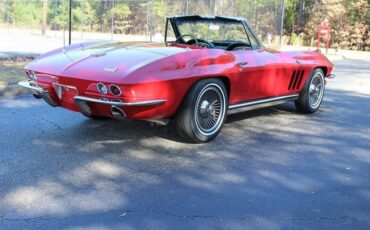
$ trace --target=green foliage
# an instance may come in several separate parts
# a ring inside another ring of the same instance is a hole
[[[368,9],[365,15],[366,20],[366,24],[370,27],[370,9]]]
[[[296,45],[298,36],[297,35],[296,33],[292,33],[291,36],[291,40],[290,44],[292,45]]]
[[[297,21],[299,14],[299,8],[300,0],[287,0],[285,3],[285,10],[284,27],[286,31],[290,33],[294,32]]]
[[[165,16],[190,14],[209,15],[215,13],[219,15],[246,17],[260,36],[264,39],[268,33],[276,37],[280,33],[281,13],[281,4],[283,0],[73,0],[72,9],[72,30],[110,32],[113,24],[113,33],[140,34],[149,33],[153,35],[159,32],[164,34]],[[369,34],[370,30],[370,0],[305,0],[304,23],[304,34],[300,34],[298,39],[294,34],[299,34],[298,22],[300,5],[302,0],[284,0],[285,6],[284,31],[287,36],[293,35],[289,42],[304,44],[311,44],[312,39],[316,40],[318,23],[326,18],[332,23],[332,45],[342,48],[355,49],[368,49],[370,42]],[[0,24],[8,24],[15,27],[36,27],[41,28],[43,11],[43,0],[0,0]],[[47,25],[49,29],[61,30],[68,27],[69,5],[68,0],[48,0],[47,13]]]
[[[9,23],[10,23],[14,26],[33,26],[39,24],[41,21],[41,14],[40,14],[42,6],[41,1],[30,2],[28,1],[13,1],[9,3],[7,10],[8,17]]]
[[[105,28],[111,28],[111,23],[113,22],[116,28],[116,32],[124,32],[125,24],[127,20],[127,18],[131,13],[130,9],[129,9],[128,5],[119,3],[112,5],[110,9],[104,12],[101,16],[100,21],[102,25],[105,25]]]
[[[98,23],[98,16],[96,10],[99,5],[99,0],[94,0],[92,1],[77,1],[73,2],[72,7],[72,29],[79,29],[83,30],[92,29],[92,27]],[[69,9],[69,5],[68,1],[50,1],[48,9],[48,19],[49,23],[53,25],[56,29],[60,30],[68,27]]]

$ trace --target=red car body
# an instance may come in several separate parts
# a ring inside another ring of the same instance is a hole
[[[124,108],[128,118],[137,119],[142,119],[172,117],[185,94],[193,84],[201,78],[212,77],[220,77],[228,81],[229,93],[229,105],[257,99],[299,93],[307,77],[314,68],[323,67],[328,77],[332,70],[332,65],[324,55],[313,51],[293,52],[280,52],[264,48],[246,52],[199,48],[191,46],[175,45],[168,47],[161,47],[156,44],[146,44],[138,46],[128,46],[123,43],[87,43],[69,46],[65,51],[61,49],[44,54],[26,66],[26,70],[35,72],[38,77],[38,84],[53,93],[52,96],[59,105],[75,111],[79,111],[73,100],[77,92],[66,90],[66,96],[59,100],[54,92],[52,83],[75,86],[77,90],[87,96],[101,98],[101,94],[97,89],[96,84],[100,82],[108,85],[115,84],[121,87],[124,93],[120,98],[124,101],[131,102],[144,100],[165,99],[166,103],[154,106],[130,107]],[[302,82],[289,90],[289,85],[294,71],[303,71]],[[109,112],[109,106],[95,104],[93,108],[94,114],[98,115],[111,116]],[[108,49],[105,54],[97,55],[91,54],[91,50],[101,48]],[[119,70],[116,72],[108,72],[103,69],[114,65]],[[116,96],[107,94],[106,99],[116,99]],[[247,67],[241,66],[242,62],[249,62]]]
[[[42,88],[47,94],[52,105],[61,107],[81,113],[83,109],[76,100],[76,96],[110,102],[122,102],[126,104],[117,104],[128,119],[153,120],[165,119],[174,116],[184,97],[192,86],[201,79],[210,78],[221,78],[225,85],[228,93],[228,109],[240,108],[245,103],[272,98],[283,98],[287,96],[299,94],[311,72],[316,68],[321,68],[327,78],[331,73],[334,65],[323,55],[312,51],[288,52],[280,52],[262,47],[255,49],[243,51],[239,50],[212,49],[179,43],[163,44],[130,44],[110,41],[108,42],[92,42],[76,44],[49,52],[40,56],[25,67],[31,79],[31,87]],[[112,103],[96,103],[92,101],[87,101],[90,110],[88,115],[112,117]],[[108,87],[113,84],[121,88],[122,94],[118,96],[114,95],[108,90],[107,94],[102,95],[97,86],[100,82]]]

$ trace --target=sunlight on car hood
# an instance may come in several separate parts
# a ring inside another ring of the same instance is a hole
[[[93,80],[96,78],[106,78],[107,80],[111,77],[117,78],[118,77],[124,77],[141,67],[160,59],[179,53],[188,51],[188,49],[175,47],[167,47],[163,44],[155,43],[134,44],[120,43],[107,43],[88,47],[82,46],[78,48],[61,50],[50,54],[46,54],[37,59],[26,66],[26,69],[57,76],[71,77],[80,79]]]

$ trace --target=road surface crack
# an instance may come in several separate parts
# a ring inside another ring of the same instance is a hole
[[[31,113],[32,116],[40,120],[41,121],[47,122],[48,123],[52,125],[59,130],[63,130],[63,128],[56,123],[47,119],[37,115],[33,113]]]

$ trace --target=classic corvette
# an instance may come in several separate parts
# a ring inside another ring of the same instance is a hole
[[[24,67],[29,79],[18,84],[33,90],[35,98],[42,98],[53,107],[60,106],[73,111],[80,112],[89,118],[108,117],[151,121],[163,125],[172,124],[184,140],[197,143],[210,141],[218,135],[225,121],[227,114],[242,111],[284,103],[290,101],[294,102],[298,111],[305,113],[313,113],[318,110],[323,99],[326,79],[332,77],[333,64],[323,55],[316,51],[280,52],[265,48],[245,18],[231,17],[176,16],[167,18],[164,43],[124,43],[108,41],[100,41],[75,44],[43,54]]]

